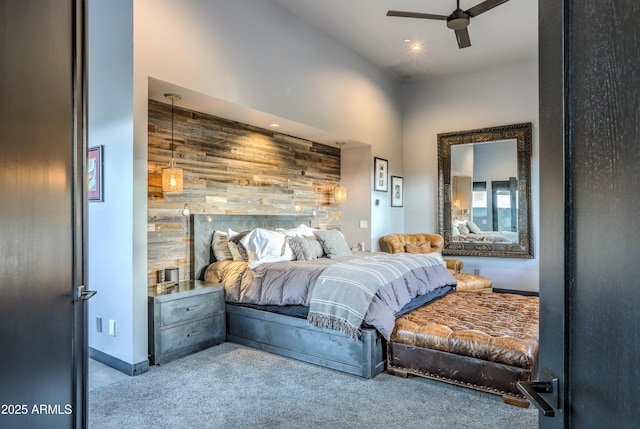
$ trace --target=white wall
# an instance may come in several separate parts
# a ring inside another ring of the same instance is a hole
[[[341,149],[341,175],[342,183],[347,189],[347,201],[341,204],[341,228],[350,246],[364,241],[366,250],[375,249],[375,245],[372,241],[370,223],[371,225],[371,177],[372,159],[370,146],[348,147]],[[367,222],[367,228],[360,228],[360,224],[363,220]]]
[[[134,285],[133,226],[131,220],[133,201],[132,187],[133,179],[133,45],[133,4],[132,0],[109,1],[89,0],[89,93],[88,140],[89,146],[104,145],[104,202],[89,202],[88,213],[88,272],[89,288],[98,292],[89,302],[89,346],[127,363],[135,364],[147,361],[146,332],[146,320],[141,324],[137,312],[141,306]],[[116,337],[111,337],[108,332],[108,320],[116,321]],[[96,329],[96,317],[102,318],[103,330],[100,334]]]
[[[517,64],[501,64],[492,69],[475,71],[455,76],[448,76],[406,84],[403,89],[403,119],[405,198],[405,233],[437,231],[438,219],[437,133],[458,131],[526,122],[533,122],[532,181],[532,202],[534,249],[535,259],[492,258],[488,257],[461,257],[465,264],[464,272],[472,272],[476,268],[480,269],[480,273],[492,279],[496,288],[538,291],[539,275],[539,212],[538,75],[537,61]]]

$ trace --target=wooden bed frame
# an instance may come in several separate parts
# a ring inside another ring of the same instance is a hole
[[[310,324],[304,319],[277,314],[253,308],[227,303],[226,312],[227,340],[262,350],[344,372],[368,378],[374,377],[385,369],[386,355],[386,344],[374,328],[363,328],[361,338],[357,341],[338,331],[316,327]],[[235,215],[197,214],[192,216],[193,253],[191,257],[192,263],[192,278],[196,280],[204,280],[204,272],[209,264],[215,260],[211,248],[212,235],[215,230],[226,231],[230,229],[240,232],[258,227],[272,229],[279,228],[292,228],[301,224],[312,226],[313,217],[286,215]]]

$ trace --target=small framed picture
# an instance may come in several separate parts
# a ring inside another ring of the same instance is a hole
[[[379,191],[388,192],[388,161],[385,159],[374,157],[374,191]]]
[[[103,147],[101,144],[100,146],[89,148],[87,158],[87,197],[90,202],[102,201],[104,200],[103,189]]]
[[[395,176],[391,176],[391,207],[403,207],[403,177]]]

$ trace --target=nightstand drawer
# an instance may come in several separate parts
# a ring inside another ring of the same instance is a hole
[[[224,326],[221,322],[221,313],[217,315],[191,323],[179,325],[161,330],[160,334],[158,354],[166,354],[176,350],[185,349],[195,346],[202,346],[203,349],[207,344],[207,342],[216,343],[220,342],[222,336],[221,327]]]
[[[157,291],[157,287],[149,288],[148,293],[148,346],[150,362],[154,364],[161,364],[220,343],[225,341],[226,335],[226,325],[224,291],[223,285],[211,284],[196,280],[182,282],[170,290]]]
[[[211,294],[201,295],[184,298],[162,303],[160,306],[160,326],[168,326],[174,324],[206,317],[221,311],[219,303],[220,299],[211,299]]]

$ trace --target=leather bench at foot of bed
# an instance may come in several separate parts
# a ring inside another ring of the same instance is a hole
[[[415,310],[397,319],[395,328],[387,345],[387,371],[391,374],[402,376],[417,375],[501,395],[506,403],[527,407],[528,402],[515,386],[519,380],[530,380],[535,377],[538,349],[538,317],[539,297],[510,294],[454,292]]]

